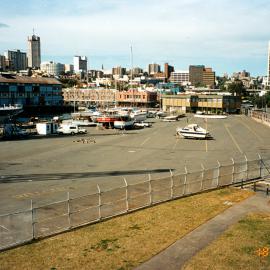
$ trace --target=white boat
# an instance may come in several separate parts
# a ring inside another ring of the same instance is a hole
[[[146,120],[147,116],[147,112],[138,111],[134,111],[130,113],[130,117],[135,121],[133,122],[142,122]]]
[[[209,132],[198,125],[196,124],[189,124],[189,125],[183,128],[177,128],[176,130],[177,134],[182,136],[185,138],[192,138],[203,139],[210,138],[211,136]]]
[[[173,122],[178,121],[178,116],[170,115],[171,116],[167,116],[163,118],[163,121],[166,122]]]
[[[114,128],[119,129],[130,129],[132,128],[134,124],[134,120],[131,119],[129,115],[125,115],[127,116],[119,116],[119,119],[115,120],[114,123]]]
[[[221,115],[209,114],[205,114],[202,112],[199,111],[193,116],[197,118],[201,118],[216,119],[226,119],[227,117],[227,115]]]
[[[4,120],[16,115],[22,112],[23,110],[23,106],[19,104],[14,104],[16,105],[10,105],[6,106],[4,105],[0,107],[0,121],[4,121]]]

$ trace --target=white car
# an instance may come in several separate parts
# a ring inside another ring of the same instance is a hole
[[[147,122],[138,122],[133,124],[136,126],[139,127],[150,127],[153,125],[151,123]]]
[[[88,131],[84,128],[82,128],[76,125],[66,125],[62,124],[58,129],[58,131],[57,129],[58,134],[68,134],[72,135],[79,134],[86,134],[87,132]]]

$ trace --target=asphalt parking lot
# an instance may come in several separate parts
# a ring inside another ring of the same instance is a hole
[[[193,171],[199,170],[202,166],[209,168],[216,166],[218,160],[222,163],[232,163],[231,157],[236,160],[243,160],[245,155],[250,159],[258,158],[258,153],[265,159],[270,159],[270,128],[254,121],[248,117],[240,115],[230,116],[226,119],[208,119],[206,123],[203,119],[195,118],[191,115],[176,122],[163,122],[159,119],[147,119],[153,122],[152,128],[137,129],[128,131],[110,130],[99,130],[94,127],[88,128],[88,134],[84,135],[59,137],[55,136],[46,138],[6,141],[0,141],[0,215],[15,210],[29,209],[31,199],[38,205],[65,199],[68,191],[74,197],[95,192],[97,182],[103,190],[123,184],[124,176],[129,183],[143,181],[150,173],[152,177],[158,178],[169,174],[170,169],[173,173],[183,172],[185,167]],[[213,140],[191,140],[175,137],[176,127],[184,127],[188,123],[197,123],[203,127],[207,127],[213,137]]]

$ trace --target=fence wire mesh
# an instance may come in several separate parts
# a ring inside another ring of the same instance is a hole
[[[140,183],[130,184],[124,178],[124,185],[110,190],[102,190],[97,185],[97,193],[71,198],[68,192],[66,199],[42,206],[34,207],[29,210],[0,216],[0,250],[15,246],[32,240],[68,230],[73,228],[132,211],[158,203],[168,201],[172,199],[194,194],[203,191],[234,184],[249,180],[265,177],[270,175],[270,160],[257,159],[259,160],[244,161],[235,163],[232,158],[232,164],[228,165],[220,165],[217,167],[209,169],[205,169],[195,172],[187,172],[175,175],[168,171],[169,176],[159,179],[154,179],[149,175],[148,180]]]

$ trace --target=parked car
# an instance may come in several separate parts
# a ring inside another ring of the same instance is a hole
[[[138,122],[133,124],[136,126],[139,127],[150,127],[153,125],[151,123],[147,122]]]
[[[88,131],[84,128],[82,128],[76,125],[64,124],[62,124],[58,129],[58,131],[57,129],[58,134],[68,134],[72,135],[79,134],[86,134],[87,132]]]

